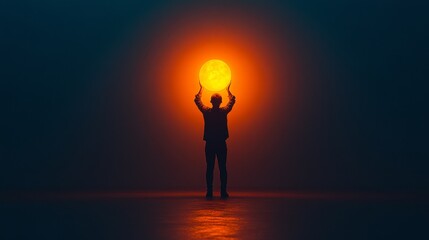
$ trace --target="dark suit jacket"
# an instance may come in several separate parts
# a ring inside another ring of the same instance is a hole
[[[224,107],[220,108],[211,108],[204,105],[201,100],[201,94],[197,94],[194,101],[198,108],[202,112],[204,119],[204,135],[203,140],[208,141],[225,141],[229,136],[227,122],[227,115],[232,109],[235,103],[235,96],[229,96],[229,100],[228,104]]]

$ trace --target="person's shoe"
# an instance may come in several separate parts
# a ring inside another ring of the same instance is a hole
[[[221,198],[225,199],[228,198],[229,198],[229,194],[226,192],[222,192],[221,194]]]
[[[208,191],[206,194],[206,199],[212,199],[213,197],[213,193]]]

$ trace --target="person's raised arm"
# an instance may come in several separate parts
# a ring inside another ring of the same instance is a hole
[[[204,105],[201,100],[202,92],[202,87],[200,82],[200,87],[199,91],[195,96],[195,97],[194,101],[199,110],[202,112],[206,111],[209,108],[205,106]]]
[[[229,113],[232,109],[235,103],[235,97],[231,92],[230,90],[231,82],[228,86],[227,91],[228,89],[228,95],[229,101],[225,107],[224,108],[227,113]]]

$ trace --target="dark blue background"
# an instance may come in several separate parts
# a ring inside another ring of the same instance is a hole
[[[330,52],[320,59],[311,59],[312,54],[304,55],[301,64],[309,64],[304,69],[309,72],[322,66],[330,66],[306,77],[306,72],[299,73],[302,80],[298,89],[305,89],[313,94],[297,105],[299,122],[287,139],[297,139],[288,145],[290,157],[299,170],[290,176],[283,176],[283,162],[271,163],[273,174],[266,174],[259,184],[263,188],[334,190],[428,191],[429,187],[428,166],[428,76],[429,32],[428,4],[422,1],[292,1],[283,4],[266,2],[180,4],[175,1],[151,3],[140,1],[116,1],[8,1],[0,3],[0,100],[0,191],[45,190],[98,190],[175,188],[169,183],[155,181],[165,172],[147,155],[149,146],[161,136],[148,134],[140,137],[134,130],[136,114],[132,110],[135,104],[129,94],[133,79],[125,70],[135,57],[129,47],[137,37],[145,47],[145,34],[150,35],[156,22],[165,12],[203,6],[224,7],[245,11],[246,7],[271,12],[275,18],[298,29],[316,33],[323,42],[317,43]],[[297,43],[295,47],[305,53],[306,45]],[[137,28],[142,28],[143,36],[134,36]],[[277,146],[283,139],[270,139]],[[295,23],[290,23],[290,13],[294,13]]]

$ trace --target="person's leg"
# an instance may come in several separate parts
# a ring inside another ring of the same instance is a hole
[[[213,144],[209,142],[206,142],[205,150],[206,164],[206,179],[207,193],[206,197],[212,197],[213,193],[213,175],[215,159],[215,150]]]
[[[221,197],[228,197],[227,188],[226,190],[227,184],[227,171],[226,167],[227,153],[227,149],[226,142],[222,142],[217,145],[216,150],[218,161],[219,170],[220,174],[221,186]]]

